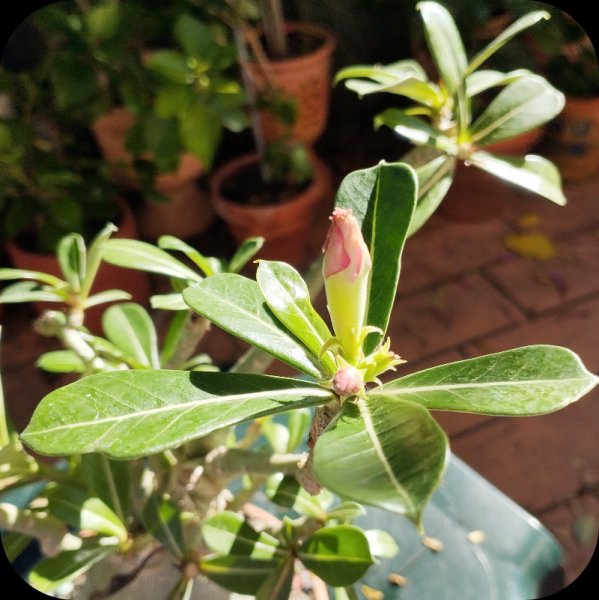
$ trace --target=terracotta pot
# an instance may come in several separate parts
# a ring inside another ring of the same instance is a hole
[[[593,179],[599,175],[599,98],[584,98],[566,97],[566,102],[563,110],[550,125],[548,139],[548,156],[557,166],[565,183],[582,183]]]
[[[168,234],[183,238],[187,238],[205,231],[214,222],[215,216],[206,193],[201,190],[198,179],[207,171],[201,161],[192,153],[183,153],[176,173],[163,173],[156,176],[155,188],[169,200],[162,204],[147,200],[141,210],[139,225],[140,235],[145,238],[155,239],[164,234]],[[92,127],[96,140],[105,159],[113,165],[113,172],[117,180],[130,187],[137,188],[135,173],[131,165],[134,157],[126,150],[125,142],[128,129],[135,123],[135,115],[123,107],[118,107],[95,121]],[[145,156],[150,160],[152,155],[149,153]]]
[[[336,44],[334,37],[330,31],[315,25],[304,23],[287,23],[287,33],[298,32],[319,40],[320,44],[316,50],[305,55],[269,61],[266,66],[268,73],[264,72],[256,62],[251,65],[251,75],[258,91],[264,91],[268,86],[269,77],[273,84],[284,96],[294,98],[297,104],[296,122],[292,131],[293,137],[309,144],[315,142],[324,131],[328,116],[331,92],[332,64],[332,55]],[[261,112],[260,116],[264,139],[268,142],[281,135],[285,128],[275,115],[265,110]]]
[[[315,215],[321,203],[330,199],[333,193],[331,174],[326,164],[312,154],[315,174],[313,181],[300,193],[294,198],[283,203],[258,206],[245,205],[227,198],[222,191],[224,183],[244,170],[258,163],[258,154],[250,153],[227,162],[215,172],[212,180],[211,193],[212,202],[218,215],[225,221],[234,239],[240,243],[248,237],[261,236],[265,237],[265,243],[259,254],[260,258],[285,261],[296,266],[302,266],[307,257],[307,241],[314,222]]]
[[[151,291],[149,277],[145,272],[129,269],[125,269],[103,262],[100,267],[92,289],[92,293],[113,289],[122,289],[132,294],[132,300],[143,305],[148,305]],[[62,277],[58,261],[55,255],[31,252],[22,248],[13,242],[6,242],[6,250],[14,267],[18,268],[43,272]],[[138,237],[136,224],[132,211],[126,202],[119,200],[122,207],[122,221],[116,225],[120,228],[112,237],[126,239],[134,239]],[[85,324],[94,334],[102,334],[101,319],[104,310],[110,305],[106,303],[90,309],[85,314]],[[34,307],[39,314],[48,309],[55,310],[62,305],[55,303],[40,303],[34,303]]]
[[[448,219],[463,222],[481,222],[488,221],[501,216],[505,210],[510,198],[519,197],[530,193],[515,184],[497,177],[474,166],[467,166],[462,162],[457,162],[453,181],[438,210],[439,214]],[[526,155],[539,141],[544,133],[544,128],[538,128],[522,134],[513,138],[491,144],[481,149],[495,153],[516,156]]]

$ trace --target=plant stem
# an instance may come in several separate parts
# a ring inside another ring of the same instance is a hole
[[[264,33],[270,53],[277,58],[281,58],[287,56],[288,52],[287,39],[286,39],[282,7],[280,0],[261,0],[261,7],[262,19],[264,27]]]
[[[193,354],[197,346],[204,336],[210,329],[210,323],[207,319],[189,310],[186,315],[184,324],[176,345],[165,367],[168,369],[176,369],[181,367]]]

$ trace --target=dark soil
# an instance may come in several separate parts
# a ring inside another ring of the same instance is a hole
[[[309,183],[304,183],[300,185],[291,185],[279,182],[265,182],[261,175],[258,163],[247,166],[223,183],[221,194],[227,199],[236,203],[251,206],[258,206],[283,204],[291,200],[308,187]]]

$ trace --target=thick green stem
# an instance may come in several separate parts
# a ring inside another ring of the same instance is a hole
[[[185,318],[185,322],[174,349],[165,366],[168,369],[176,369],[181,367],[193,354],[198,345],[205,335],[210,329],[210,322],[206,319],[195,313],[188,311]]]

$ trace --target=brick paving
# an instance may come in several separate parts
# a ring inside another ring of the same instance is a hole
[[[389,330],[395,350],[409,360],[402,372],[518,346],[537,343],[562,344],[578,352],[589,370],[599,373],[599,242],[599,180],[565,189],[569,204],[560,208],[540,198],[522,195],[506,199],[506,209],[488,222],[461,224],[436,215],[406,245],[399,290]],[[583,399],[561,411],[539,417],[517,419],[441,413],[435,415],[451,437],[453,451],[487,479],[542,521],[554,534],[567,552],[566,583],[573,581],[586,567],[596,546],[599,517],[599,388]],[[25,307],[8,307],[2,318],[4,326],[1,361],[5,389],[12,416],[20,429],[38,400],[64,380],[40,373],[35,366],[36,356],[54,345],[31,332],[32,311]],[[522,230],[545,234],[555,247],[555,256],[545,261],[519,255],[504,247],[505,235]],[[321,244],[330,205],[324,205],[311,242],[314,256]],[[221,339],[218,345],[223,357],[242,349]],[[286,370],[275,366],[272,372],[288,374]],[[315,303],[322,309],[324,303],[321,295]]]

